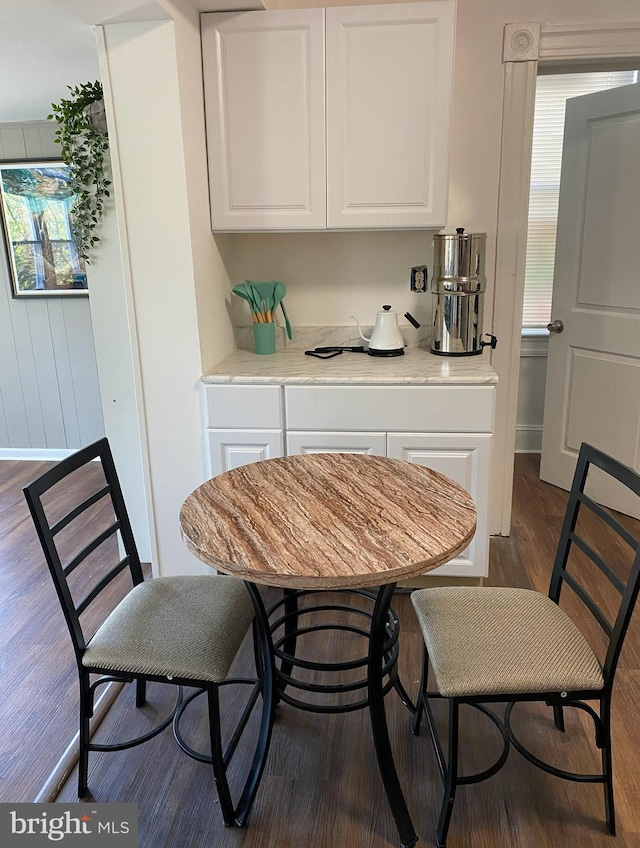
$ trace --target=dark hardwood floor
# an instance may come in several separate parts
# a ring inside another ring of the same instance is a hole
[[[169,731],[138,749],[90,756],[89,784],[96,802],[133,801],[139,805],[140,848],[205,848],[385,848],[399,845],[377,769],[367,711],[335,716],[305,713],[280,706],[269,759],[248,827],[243,830],[223,828],[210,768],[180,753]],[[2,662],[0,801],[32,801],[76,729],[76,681],[74,660],[61,615],[20,489],[44,469],[44,464],[0,462],[0,558],[2,587],[0,613],[4,646]],[[640,693],[640,624],[635,614],[616,678],[613,724],[618,837],[605,834],[602,787],[565,782],[537,770],[513,752],[503,770],[491,780],[458,790],[448,842],[449,848],[640,848],[640,811],[638,804],[640,733],[637,704]],[[490,584],[528,587],[546,592],[567,493],[539,481],[536,455],[516,456],[512,535],[491,540]],[[433,836],[442,789],[429,739],[410,735],[408,714],[393,693],[386,700],[392,742],[408,805],[422,845],[435,845]],[[549,712],[532,705],[520,707],[517,728],[530,747],[565,768],[591,770],[597,762],[589,717],[567,710],[567,733],[555,731]],[[98,732],[99,739],[134,733],[151,725],[175,697],[170,686],[151,685],[148,705],[137,711],[126,687]],[[498,744],[495,731],[470,709],[463,714],[462,768],[467,772],[487,767]],[[422,643],[408,595],[400,594],[393,602],[402,624],[401,676],[412,696],[417,690]],[[194,744],[205,748],[206,730],[200,698],[194,703],[187,731]],[[322,641],[320,655],[351,648],[348,636],[328,634]],[[240,652],[235,669],[240,674],[251,669],[251,652],[248,645]],[[241,744],[233,771],[235,778],[248,763],[249,747]],[[57,798],[61,801],[76,801],[74,772]],[[226,714],[237,714],[240,696],[230,690],[225,696]]]

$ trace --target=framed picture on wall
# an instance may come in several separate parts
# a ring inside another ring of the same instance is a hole
[[[79,254],[74,240],[73,209],[76,196],[71,186],[69,168],[60,160],[43,161],[0,162],[0,213],[13,296],[23,298],[57,296],[86,296],[88,292],[85,263]]]

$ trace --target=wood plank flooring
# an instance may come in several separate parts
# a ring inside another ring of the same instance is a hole
[[[223,828],[210,767],[193,761],[179,751],[169,731],[139,749],[90,756],[89,784],[96,802],[134,801],[139,805],[140,848],[335,848],[396,848],[399,844],[377,769],[367,711],[335,716],[305,713],[280,706],[268,763],[247,829]],[[76,728],[75,668],[62,617],[22,499],[21,487],[45,468],[33,463],[0,463],[0,532],[2,663],[0,801],[31,800]],[[638,803],[640,732],[637,703],[640,692],[640,625],[635,614],[622,656],[614,694],[613,721],[618,837],[605,834],[602,787],[567,783],[537,770],[513,752],[505,768],[491,780],[458,790],[448,842],[449,848],[640,848],[640,810]],[[490,583],[546,590],[567,494],[538,480],[538,456],[516,456],[512,536],[491,539]],[[425,734],[416,739],[409,732],[409,716],[393,693],[385,700],[397,767],[421,845],[432,845],[442,789],[431,745]],[[567,733],[556,732],[548,712],[535,706],[521,706],[516,724],[525,742],[564,768],[590,770],[597,764],[589,717],[567,710]],[[125,689],[97,734],[103,739],[149,727],[174,698],[171,687],[149,687],[149,705],[137,711],[131,693]],[[495,732],[470,709],[462,717],[462,766],[467,772],[488,766],[498,745]],[[393,602],[402,624],[401,676],[412,696],[417,690],[422,642],[407,594],[400,594]],[[204,704],[194,703],[188,732],[195,745],[205,746]],[[327,657],[352,646],[347,635],[326,634],[318,653]],[[235,664],[237,673],[250,672],[251,652],[246,645]],[[248,761],[249,746],[241,744],[233,774],[235,780]],[[74,773],[58,796],[60,801],[76,801]],[[228,714],[236,714],[240,697],[229,691],[224,695]]]
[[[0,718],[0,801],[33,801],[78,729],[77,674],[74,654],[66,625],[23,494],[22,488],[52,467],[52,463],[21,461],[0,461],[0,632],[2,636]],[[89,495],[98,486],[98,464],[77,471],[72,484]],[[63,483],[50,507],[65,512],[66,494]],[[124,580],[110,590],[110,597],[115,600],[127,591]]]

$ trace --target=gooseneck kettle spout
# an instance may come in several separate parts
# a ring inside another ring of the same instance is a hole
[[[358,320],[355,316],[350,316],[356,323],[357,325],[359,334],[362,340],[369,342],[371,337],[366,337],[362,332],[361,327]]]

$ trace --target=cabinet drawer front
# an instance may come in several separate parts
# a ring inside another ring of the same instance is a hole
[[[208,385],[205,388],[207,426],[219,428],[282,428],[282,415],[281,390],[279,386],[252,386]]]
[[[307,430],[349,430],[481,432],[491,432],[493,423],[494,386],[427,386],[326,386],[286,386],[285,390],[287,425],[288,429]]]

